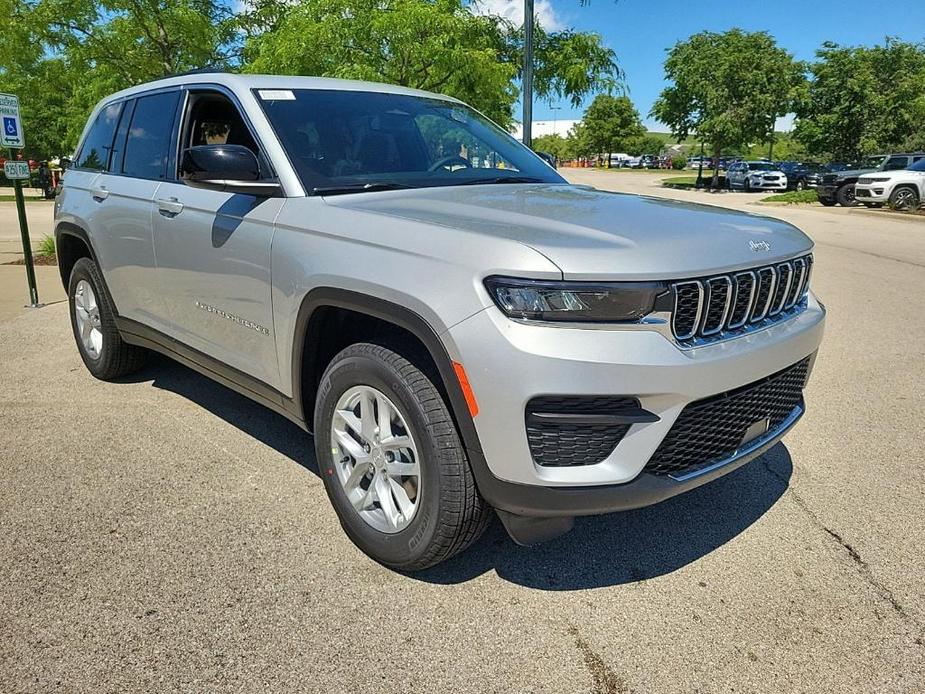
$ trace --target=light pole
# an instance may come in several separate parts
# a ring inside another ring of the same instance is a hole
[[[553,112],[553,135],[557,135],[557,110],[561,110],[562,106],[550,106],[550,108]]]
[[[532,116],[533,80],[533,41],[534,19],[534,0],[524,0],[524,53],[523,76],[523,143],[528,147],[532,147]]]

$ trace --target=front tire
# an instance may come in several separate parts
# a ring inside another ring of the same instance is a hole
[[[321,474],[329,497],[347,535],[366,555],[395,570],[421,570],[443,561],[466,549],[480,537],[491,519],[491,509],[479,495],[463,446],[443,398],[431,380],[406,358],[384,346],[360,342],[344,349],[332,359],[321,379],[314,414],[315,450]]]
[[[80,258],[73,267],[70,276],[68,296],[73,334],[82,360],[92,375],[101,380],[113,380],[137,371],[147,360],[149,352],[143,348],[128,344],[123,341],[115,322],[115,312],[97,266],[90,258]]]
[[[891,194],[889,200],[892,208],[898,210],[905,211],[918,209],[920,202],[918,194],[916,190],[910,186],[898,186]]]
[[[798,179],[795,185],[795,190],[798,191],[803,191],[806,187],[805,183],[803,179]]]
[[[837,202],[844,207],[853,207],[858,205],[855,195],[855,188],[854,184],[846,184],[837,189],[836,196]]]

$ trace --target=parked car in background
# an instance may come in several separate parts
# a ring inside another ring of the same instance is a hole
[[[555,169],[557,168],[557,159],[555,155],[551,153],[542,151],[534,151],[538,156],[550,166]]]
[[[808,188],[815,188],[819,183],[823,174],[826,173],[826,169],[822,164],[814,162],[779,162],[778,165],[787,176],[789,190],[802,190]]]
[[[656,169],[660,167],[660,158],[656,155],[647,154],[642,156],[640,160],[640,168],[651,169]]]
[[[688,168],[692,169],[696,169],[700,168],[702,159],[702,167],[705,169],[712,168],[712,158],[708,156],[701,157],[698,155],[691,157],[688,161]]]
[[[819,202],[825,206],[833,206],[837,204],[848,207],[858,205],[855,194],[855,187],[858,180],[861,175],[878,172],[903,170],[925,157],[925,152],[908,153],[883,154],[868,156],[858,167],[824,174],[821,181],[816,189]],[[878,205],[873,201],[864,201],[866,205],[874,207]]]
[[[730,165],[726,172],[726,182],[728,189],[740,188],[747,192],[753,190],[773,190],[784,191],[787,187],[787,175],[774,164],[770,162],[758,160],[759,161],[741,161]]]
[[[609,153],[610,163],[611,167],[621,167],[626,166],[627,162],[630,158],[629,154],[623,153]]]
[[[916,210],[925,198],[925,158],[921,158],[907,169],[889,172],[877,172],[859,177],[855,187],[855,196],[859,203],[874,207],[879,207],[886,203],[899,210]]]

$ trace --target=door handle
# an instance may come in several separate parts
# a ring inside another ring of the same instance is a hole
[[[173,217],[179,214],[183,210],[184,206],[176,197],[172,197],[165,199],[157,199],[156,202],[158,207],[158,211],[163,215],[169,217]]]
[[[109,195],[108,189],[104,186],[100,186],[97,188],[91,189],[91,195],[94,200],[98,202],[101,202],[106,199]]]

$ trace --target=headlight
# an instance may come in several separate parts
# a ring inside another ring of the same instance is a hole
[[[613,282],[597,283],[554,281],[540,281],[501,277],[490,277],[485,280],[485,285],[496,304],[510,318],[544,321],[590,322],[600,323],[613,322],[634,322],[652,312],[657,297],[667,291],[666,284],[658,282]]]

